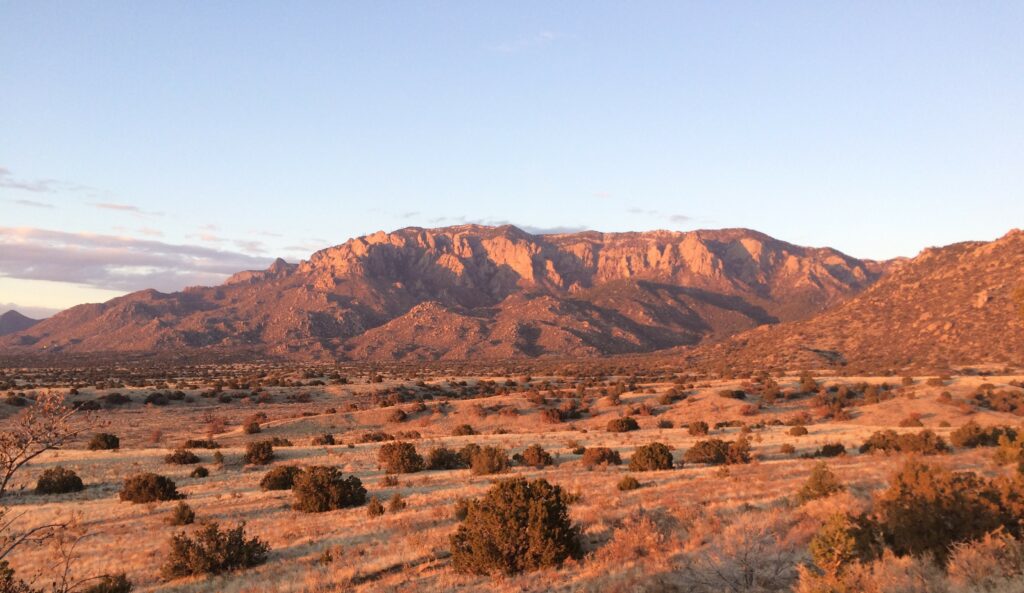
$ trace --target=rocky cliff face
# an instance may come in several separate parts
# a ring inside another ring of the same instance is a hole
[[[754,367],[775,366],[793,369],[836,366],[854,370],[914,369],[941,370],[959,366],[1024,367],[1024,231],[1016,230],[993,242],[967,242],[926,250],[913,259],[894,266],[883,279],[858,296],[811,319],[764,328],[738,335],[715,346],[701,347],[693,356],[693,360],[719,365],[726,364]]]
[[[173,295],[143,290],[102,304],[77,306],[1,342],[0,346],[13,350],[64,352],[247,348],[271,354],[301,357],[384,358],[492,357],[640,352],[716,339],[763,324],[804,318],[867,288],[881,275],[881,265],[852,258],[834,250],[795,246],[750,230],[532,235],[517,228],[468,225],[436,229],[410,228],[360,237],[313,254],[310,259],[294,266],[278,259],[268,270],[237,273],[221,286],[191,288]]]

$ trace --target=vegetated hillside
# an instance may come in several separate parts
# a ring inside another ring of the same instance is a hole
[[[0,336],[2,336],[22,331],[29,328],[38,322],[38,320],[30,318],[15,310],[10,310],[0,315]]]
[[[138,292],[103,303],[74,307],[0,343],[9,352],[71,352],[239,350],[301,358],[410,359],[602,354],[644,352],[720,338],[767,323],[804,318],[869,287],[881,274],[882,264],[851,258],[833,249],[798,247],[746,229],[683,232],[597,233],[533,235],[511,226],[495,227],[470,225],[435,229],[411,228],[361,237],[318,252],[299,265],[277,260],[268,270],[239,273],[220,286],[190,288],[180,293]]]
[[[994,242],[967,242],[925,250],[915,258],[891,270],[883,279],[855,298],[807,320],[758,329],[732,337],[719,344],[698,348],[689,359],[706,364],[757,367],[817,368],[828,365],[867,370],[901,369],[943,369],[961,366],[1024,366],[1024,231],[1014,230]]]

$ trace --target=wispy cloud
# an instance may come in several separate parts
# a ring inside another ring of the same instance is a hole
[[[657,218],[662,219],[666,219],[670,222],[676,224],[681,224],[690,222],[694,219],[691,216],[682,214],[672,214],[653,209],[647,209],[636,207],[631,207],[626,210],[631,214]]]
[[[34,179],[26,179],[15,177],[11,170],[0,166],[0,188],[12,189],[36,193],[52,193],[60,191],[66,191],[98,193],[96,189],[83,185],[52,178]]]
[[[515,53],[540,48],[566,38],[565,35],[551,31],[545,30],[510,41],[496,45],[491,48],[494,51],[502,53]]]
[[[140,216],[151,216],[160,217],[165,215],[161,212],[146,211],[137,206],[123,203],[103,202],[90,204],[97,209],[109,210],[128,213]]]
[[[12,203],[20,205],[29,207],[50,209],[54,208],[54,205],[49,203],[34,200],[22,199],[18,199],[16,200],[11,200]]]
[[[189,285],[221,283],[228,275],[244,269],[263,269],[271,263],[270,258],[194,245],[179,245],[150,240],[84,233],[75,233],[35,228],[18,228],[0,227],[0,275],[17,278],[71,282],[102,288],[131,291],[146,288],[154,288],[164,291],[178,290]]]

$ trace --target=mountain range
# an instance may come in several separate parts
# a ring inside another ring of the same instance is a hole
[[[533,235],[512,226],[465,225],[434,229],[408,228],[360,237],[317,252],[297,265],[278,259],[267,270],[239,272],[217,287],[192,287],[173,294],[144,290],[103,303],[76,306],[0,340],[0,348],[8,353],[241,352],[300,359],[417,360],[635,353],[713,342],[756,327],[807,319],[870,288],[891,264],[853,258],[833,249],[796,246],[748,229]]]

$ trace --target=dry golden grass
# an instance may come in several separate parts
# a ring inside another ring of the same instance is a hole
[[[368,385],[300,388],[314,396],[309,403],[221,403],[203,399],[193,405],[139,406],[101,411],[102,429],[122,436],[121,451],[62,450],[45,453],[22,474],[6,503],[24,513],[22,527],[38,525],[76,513],[92,534],[82,546],[77,572],[85,575],[126,571],[140,592],[508,591],[595,591],[727,590],[731,573],[746,567],[774,579],[786,591],[795,579],[797,564],[806,561],[807,542],[824,519],[837,511],[864,509],[902,458],[856,454],[856,449],[875,429],[896,427],[909,413],[919,413],[926,426],[944,434],[970,417],[982,423],[1019,424],[1017,417],[988,411],[969,414],[939,399],[941,390],[960,398],[974,391],[981,379],[966,377],[940,389],[916,384],[911,395],[854,409],[850,421],[812,423],[806,436],[790,437],[787,425],[752,431],[753,463],[726,467],[686,466],[680,469],[632,474],[642,483],[641,489],[620,493],[615,485],[627,472],[625,465],[586,470],[569,450],[576,445],[613,447],[627,460],[637,446],[658,440],[674,448],[676,460],[698,439],[679,426],[694,420],[763,422],[790,417],[808,409],[806,400],[784,402],[747,417],[741,411],[746,402],[719,397],[719,389],[739,387],[736,382],[712,382],[655,416],[637,416],[642,430],[615,434],[604,431],[605,424],[631,406],[654,404],[669,384],[653,385],[655,393],[626,393],[617,407],[599,399],[588,419],[549,425],[522,393],[450,402],[444,412],[419,412],[403,423],[388,423],[389,408],[343,411],[345,403],[369,391]],[[498,445],[515,453],[536,442],[555,455],[555,465],[542,469],[515,467],[507,475],[542,477],[581,497],[570,512],[582,531],[586,558],[557,569],[504,579],[456,575],[448,565],[448,538],[457,526],[452,511],[457,499],[481,495],[498,476],[473,477],[468,470],[422,472],[398,476],[398,486],[387,486],[376,462],[377,443],[357,444],[359,434],[372,430],[417,430],[423,437],[414,442],[422,455],[435,446],[460,447],[469,442]],[[271,544],[268,563],[236,574],[162,582],[157,575],[172,534],[182,529],[165,524],[174,502],[135,505],[117,500],[122,478],[142,470],[173,477],[200,521],[245,522],[247,531]],[[277,436],[294,440],[296,447],[277,448],[274,464],[333,465],[360,477],[370,494],[385,500],[397,491],[409,504],[405,510],[369,519],[364,507],[311,515],[291,510],[291,491],[263,492],[257,484],[269,467],[245,467],[240,460],[246,443]],[[848,489],[840,495],[798,506],[791,499],[816,462],[798,457],[828,442],[842,442],[851,454],[827,461]],[[214,435],[226,459],[223,466],[212,463],[213,450],[194,450],[211,472],[207,479],[189,478],[193,466],[165,465],[162,457],[186,438],[204,438],[211,416],[227,421],[226,432]],[[75,470],[88,486],[83,493],[37,497],[29,492],[40,472],[57,464]],[[992,474],[1000,472],[983,449],[935,457],[935,463]],[[20,574],[31,575],[51,569],[48,548],[22,548],[11,561]],[[268,415],[261,434],[245,435],[239,427],[243,419],[256,411]],[[342,445],[309,446],[310,437],[331,432]],[[469,423],[482,435],[450,437],[454,426]],[[740,428],[712,430],[712,437],[736,439]],[[738,566],[736,558],[758,556],[760,564],[755,568]],[[783,443],[796,446],[797,456],[779,453]],[[677,428],[657,429],[658,420],[671,420]],[[796,376],[780,380],[784,387],[796,386]],[[986,382],[1005,383],[1009,378],[986,378]],[[851,383],[863,378],[827,379]],[[289,388],[269,389],[280,396]]]

